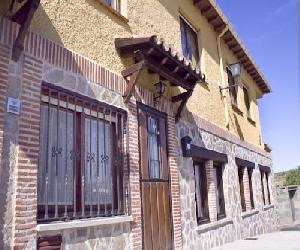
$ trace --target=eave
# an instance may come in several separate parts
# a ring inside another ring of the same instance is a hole
[[[232,26],[228,20],[224,15],[218,6],[214,1],[210,0],[193,0],[194,5],[198,7],[202,14],[213,27],[217,33],[221,33],[224,28],[228,25],[228,31],[224,34],[223,39],[225,43],[241,63],[245,70],[252,78],[256,84],[263,94],[269,93],[271,92],[271,88],[265,78],[245,47],[240,39],[236,33],[233,29]]]

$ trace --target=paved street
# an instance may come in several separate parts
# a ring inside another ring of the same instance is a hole
[[[232,243],[226,244],[220,247],[212,249],[215,250],[300,250],[300,226],[292,228],[287,228],[281,231],[273,233],[256,236],[257,240],[253,239],[243,240],[236,241]]]

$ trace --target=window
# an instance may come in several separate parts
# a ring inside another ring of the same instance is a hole
[[[121,5],[120,1],[122,0],[102,0],[103,2],[112,8],[119,12],[121,12]]]
[[[248,173],[249,185],[250,193],[250,197],[251,209],[254,209],[255,208],[253,194],[253,190],[252,179],[253,169],[249,168],[247,169]]]
[[[243,87],[244,101],[247,112],[247,116],[250,117],[251,117],[250,108],[250,102],[248,90],[244,85]]]
[[[208,199],[207,179],[205,164],[206,163],[202,162],[200,163],[196,163],[194,167],[195,174],[196,194],[197,217],[198,223],[204,223],[209,221]]]
[[[267,172],[265,173],[266,177],[266,181],[267,191],[268,204],[271,204],[270,192],[269,187],[269,173]]]
[[[240,195],[242,211],[246,211],[246,206],[244,190],[244,184],[243,180],[244,174],[244,167],[238,167],[238,174],[240,190]]]
[[[227,66],[228,83],[228,84],[230,88],[230,93],[232,104],[235,106],[237,106],[237,95],[238,87],[234,85],[238,84],[236,82],[236,81],[232,75],[231,71],[230,71]]]
[[[216,189],[217,213],[217,218],[220,219],[226,217],[225,208],[225,203],[223,187],[223,166],[218,164],[214,164],[214,177]]]
[[[261,180],[262,192],[262,196],[264,205],[271,204],[270,194],[269,185],[269,172],[265,171],[261,169],[260,171],[261,175]],[[267,197],[265,197],[265,189],[267,192]]]
[[[149,116],[148,119],[148,135],[149,163],[149,175],[150,179],[160,179],[161,175],[160,159],[159,140],[159,136],[158,121],[155,117]]]
[[[93,101],[88,101],[78,96],[55,89],[43,86],[42,93],[40,135],[40,144],[38,178],[38,220],[60,220],[89,217],[118,215],[124,213],[123,162],[122,157],[123,147],[123,126],[125,117],[124,113],[111,107],[105,106]]]
[[[183,17],[180,17],[181,40],[181,42],[183,55],[186,59],[190,60],[192,63],[197,64],[199,63],[199,55],[198,42],[197,31],[193,28],[191,24],[186,21]]]
[[[264,186],[264,173],[261,169],[260,174],[261,172],[261,181],[262,195],[264,206],[266,203],[265,197]]]

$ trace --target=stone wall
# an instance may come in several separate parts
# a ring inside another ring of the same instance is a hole
[[[59,234],[62,235],[63,249],[68,250],[96,249],[99,250],[130,250],[130,223],[118,223],[120,224],[104,225],[93,227],[81,228],[73,229],[69,229],[57,231],[41,233],[38,235],[40,236],[47,235],[45,236],[55,235]]]
[[[278,212],[279,216],[280,226],[284,227],[287,226],[291,226],[291,225],[300,223],[300,186],[295,186],[293,187],[277,188],[278,206]],[[293,221],[292,215],[292,211],[291,202],[289,196],[289,192],[290,192],[294,193],[293,198],[294,205],[295,211],[295,221]]]
[[[206,126],[200,126],[206,123],[195,116],[187,121],[187,116],[176,125],[176,134],[178,141],[178,162],[180,174],[182,222],[183,246],[184,249],[207,249],[224,244],[224,243],[276,230],[278,226],[278,219],[274,207],[276,204],[276,197],[275,188],[273,184],[273,171],[271,171],[269,184],[271,196],[271,206],[263,206],[262,193],[258,164],[272,168],[272,160],[268,154],[264,155],[262,151],[258,149],[256,151],[243,145],[243,141],[239,143],[224,139],[225,130],[222,136],[214,125]],[[223,180],[226,214],[226,218],[206,225],[198,226],[196,215],[195,188],[195,182],[192,158],[187,158],[182,156],[181,145],[180,139],[185,136],[191,136],[193,144],[207,149],[228,155],[228,163],[224,166]],[[255,163],[255,167],[252,178],[255,209],[242,213],[237,168],[235,157],[250,161]]]

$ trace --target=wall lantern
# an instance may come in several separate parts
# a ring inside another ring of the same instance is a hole
[[[167,84],[162,81],[160,79],[160,81],[154,84],[155,88],[155,91],[157,95],[155,96],[154,94],[154,101],[155,101],[160,98],[162,97],[166,90]]]
[[[239,62],[238,63],[232,64],[231,64],[227,66],[231,73],[234,78],[236,78],[240,77],[241,73],[241,66]]]
[[[241,73],[241,65],[238,61],[237,63],[227,65],[227,69],[231,72],[232,77],[234,78],[234,82],[237,82],[237,83],[226,87],[219,87],[221,91],[225,89],[229,89],[235,87],[236,87],[240,84],[238,84],[238,79],[240,77]]]

